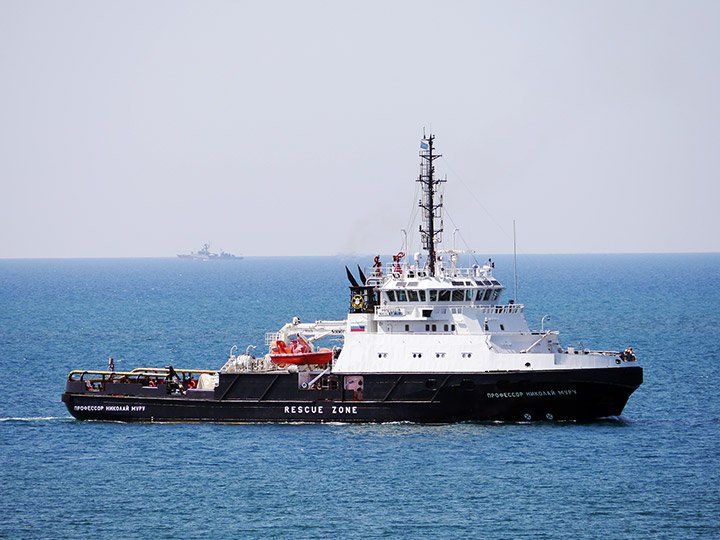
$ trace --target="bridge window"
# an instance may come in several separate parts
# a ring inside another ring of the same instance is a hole
[[[386,292],[387,297],[389,301],[394,302],[395,300],[395,292],[391,290],[390,290]]]
[[[439,301],[442,302],[450,302],[451,292],[450,290],[442,290],[440,291],[439,292]]]
[[[469,289],[465,291],[466,295],[466,298],[464,298],[468,301],[472,301],[474,297],[474,290],[470,289]]]
[[[417,302],[418,300],[418,291],[414,290],[410,290],[408,291],[407,292],[408,296],[408,300],[411,301]]]
[[[465,293],[464,290],[453,290],[452,293],[452,301],[456,302],[459,301],[464,301],[465,297]]]
[[[438,299],[438,291],[436,290],[429,290],[429,301],[432,302],[436,302]]]
[[[406,292],[403,290],[397,290],[396,293],[397,301],[402,302],[408,301],[407,300]]]
[[[481,289],[483,288],[477,290],[477,295],[476,300],[479,302],[483,301],[483,296],[485,293],[485,289]]]
[[[493,292],[493,290],[491,289],[487,289],[484,296],[483,300],[485,301],[489,301]]]
[[[419,299],[421,302],[425,302],[426,301],[426,297],[425,290],[420,290],[419,292],[418,290]]]
[[[501,293],[502,289],[495,289],[494,292],[492,300],[494,301],[498,299]]]

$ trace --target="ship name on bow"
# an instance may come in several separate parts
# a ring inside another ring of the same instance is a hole
[[[551,390],[507,392],[487,392],[487,399],[500,398],[509,398],[532,397],[542,397],[565,396],[572,396],[577,395],[577,390],[573,389],[565,389],[561,390]]]

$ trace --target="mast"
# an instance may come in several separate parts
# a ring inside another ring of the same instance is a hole
[[[515,220],[513,220],[513,244],[514,266],[514,282],[515,290],[514,301],[517,305],[517,260],[516,237],[516,233]]]
[[[442,156],[433,153],[434,135],[431,134],[427,137],[423,135],[420,152],[421,162],[421,172],[417,181],[422,184],[422,197],[418,204],[423,210],[423,219],[419,229],[422,237],[423,247],[428,253],[429,276],[435,276],[436,244],[442,240],[442,219],[440,210],[442,206],[442,196],[437,193],[438,185],[447,180],[434,178],[434,160]]]

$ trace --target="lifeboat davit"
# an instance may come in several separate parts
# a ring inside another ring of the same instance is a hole
[[[322,348],[314,352],[308,343],[302,336],[298,336],[298,340],[292,340],[289,347],[284,341],[280,340],[274,341],[271,346],[270,358],[275,364],[282,365],[294,364],[292,365],[327,364],[332,358],[332,350],[327,348]]]

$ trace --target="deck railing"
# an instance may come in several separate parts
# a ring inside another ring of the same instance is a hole
[[[452,313],[460,314],[466,309],[478,312],[482,314],[515,314],[524,312],[524,304],[490,305],[474,305],[446,303],[422,303],[422,305],[417,307],[395,306],[375,306],[375,315],[380,316],[396,316],[401,317],[412,313],[417,309],[430,309],[441,308],[450,309]]]
[[[366,276],[370,279],[374,278],[377,279],[386,276],[391,276],[408,279],[427,277],[428,273],[425,269],[410,265],[406,263],[385,263],[381,268],[373,267],[366,267],[364,270]],[[445,266],[436,272],[438,276],[443,276],[447,278],[489,279],[495,279],[485,275],[483,268],[473,268]]]

